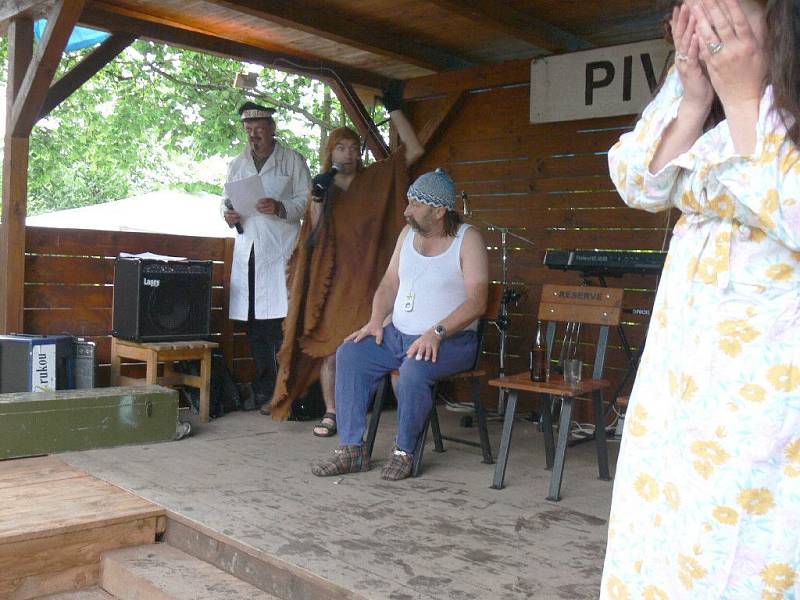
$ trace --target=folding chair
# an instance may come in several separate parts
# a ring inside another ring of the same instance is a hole
[[[438,380],[433,387],[433,406],[424,428],[415,445],[412,467],[412,476],[416,478],[418,474],[427,437],[428,423],[432,431],[436,452],[445,452],[442,439],[481,448],[483,457],[482,463],[493,464],[493,460],[487,426],[486,412],[481,400],[480,389],[480,378],[486,375],[486,371],[480,368],[480,361],[485,333],[488,324],[497,317],[504,288],[498,284],[490,284],[486,309],[478,321],[476,353],[470,369]],[[473,407],[477,417],[480,442],[442,435],[437,411],[436,402],[440,384],[465,379],[470,379]],[[380,382],[376,393],[367,433],[366,447],[371,458],[387,388],[390,383],[390,377],[399,375],[399,371],[395,370]]]
[[[489,384],[509,392],[500,447],[492,487],[499,490],[503,487],[518,396],[520,391],[544,394],[542,417],[545,441],[546,465],[552,472],[547,500],[559,501],[566,452],[571,425],[573,406],[576,399],[585,400],[590,393],[595,415],[595,440],[600,480],[610,480],[603,403],[603,391],[610,383],[602,379],[609,328],[618,326],[621,313],[623,290],[603,287],[544,285],[538,313],[539,320],[548,321],[546,337],[548,362],[552,354],[557,322],[600,325],[594,360],[592,378],[575,385],[567,385],[560,376],[551,375],[548,382],[532,382],[528,372],[490,380]],[[557,443],[554,448],[551,401],[560,398],[562,402]]]

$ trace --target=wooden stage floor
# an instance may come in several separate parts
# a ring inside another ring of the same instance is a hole
[[[393,411],[385,413],[375,448],[375,464],[369,473],[319,479],[310,473],[310,461],[331,451],[338,440],[312,437],[312,423],[278,423],[256,413],[234,413],[196,428],[192,437],[178,442],[90,451],[59,455],[67,462],[239,542],[318,575],[365,598],[380,600],[445,599],[462,600],[511,599],[576,600],[597,598],[600,583],[612,483],[598,480],[594,444],[583,444],[568,450],[561,503],[545,501],[549,474],[544,468],[544,450],[541,434],[527,421],[516,424],[504,491],[489,489],[494,466],[481,464],[479,449],[447,442],[445,454],[434,454],[429,440],[420,478],[398,482],[382,482],[379,471],[392,446],[395,420]],[[459,414],[441,410],[443,430],[455,433]],[[501,422],[492,421],[490,431],[495,454],[499,439]],[[618,445],[611,443],[612,475]]]

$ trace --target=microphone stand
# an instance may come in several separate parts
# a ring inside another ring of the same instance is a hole
[[[463,190],[461,194],[463,216],[484,225],[488,231],[498,231],[500,235],[501,265],[503,293],[501,301],[499,314],[494,323],[500,335],[499,366],[498,376],[503,377],[506,373],[506,367],[505,363],[507,340],[507,330],[509,325],[508,312],[508,306],[512,301],[515,305],[521,296],[519,292],[512,288],[508,273],[509,269],[508,238],[510,236],[533,247],[535,243],[531,240],[514,232],[514,230],[527,230],[523,227],[502,227],[489,222],[481,218],[475,217],[473,211],[469,208],[467,193]],[[504,416],[505,408],[508,392],[500,387],[498,396],[497,415]]]

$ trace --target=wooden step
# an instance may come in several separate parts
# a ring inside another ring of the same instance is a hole
[[[138,600],[144,598],[151,600],[217,600],[223,598],[227,600],[278,600],[276,597],[216,568],[212,565],[191,556],[167,544],[162,543],[133,548],[127,548],[108,552],[103,556],[101,574],[101,587],[120,600]]]
[[[97,479],[53,457],[38,457],[0,462],[0,599],[25,600],[52,594],[89,588],[98,582],[101,556],[106,551],[123,547],[154,543],[157,535],[165,530],[166,515],[163,509],[115,486]]]
[[[95,586],[93,587],[74,592],[68,592],[50,595],[39,598],[38,600],[115,600],[115,598],[103,590]]]

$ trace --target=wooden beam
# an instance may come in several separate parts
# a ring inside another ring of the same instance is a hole
[[[405,81],[404,96],[406,100],[417,100],[462,91],[468,91],[478,89],[489,89],[501,86],[530,83],[531,61],[527,59],[522,59],[441,74],[410,79]]]
[[[467,95],[465,91],[449,93],[445,98],[444,102],[438,113],[428,120],[420,130],[418,137],[421,144],[427,150],[436,140],[439,134],[443,131],[451,117],[457,112]]]
[[[6,129],[4,145],[2,199],[2,225],[0,229],[0,333],[22,332],[23,322],[23,307],[25,239],[25,222],[27,207],[28,137],[13,137],[10,126],[12,106],[22,87],[24,77],[30,65],[33,53],[33,21],[27,17],[17,17],[8,26],[8,71],[6,111]]]
[[[268,3],[261,0],[211,0],[206,2],[278,24],[284,27],[305,32],[309,34],[436,72],[440,71],[475,66],[475,62],[451,52],[387,30],[384,26],[378,27],[353,21],[343,17],[337,11],[308,6],[294,0],[272,0]]]
[[[429,0],[434,4],[453,12],[481,23],[487,26],[504,32],[514,37],[551,52],[568,52],[586,49],[594,47],[591,43],[571,33],[516,9],[504,2],[487,2],[483,0]]]
[[[389,79],[376,73],[351,67],[331,61],[312,59],[288,52],[270,50],[229,40],[206,33],[179,28],[173,25],[142,20],[143,18],[120,14],[97,7],[94,3],[86,7],[81,18],[81,23],[100,30],[132,34],[139,38],[224,57],[273,67],[285,71],[319,79],[330,77],[330,72],[334,70],[343,80],[374,89],[380,89],[388,83]]]
[[[337,80],[328,80],[327,82],[339,99],[343,108],[354,123],[360,136],[366,140],[367,146],[377,161],[387,158],[390,153],[387,145],[376,125],[351,85]]]
[[[5,0],[0,7],[0,23],[23,16],[33,20],[45,14],[52,6],[54,0]]]
[[[65,47],[82,10],[85,0],[60,0],[47,15],[47,25],[24,79],[19,93],[15,99],[11,119],[12,133],[13,137],[28,137],[37,119],[45,100],[46,95],[52,81]]]
[[[132,34],[113,34],[103,42],[67,73],[55,82],[50,88],[37,120],[43,118],[116,57],[136,39]]]

